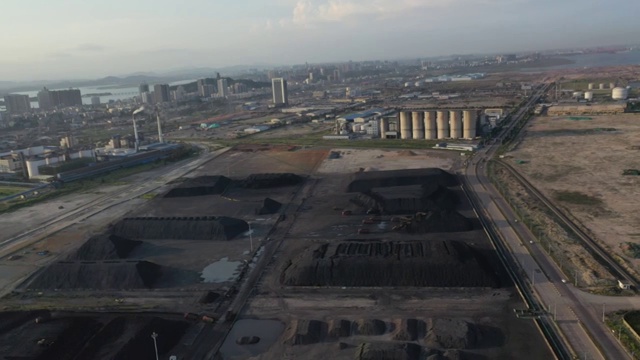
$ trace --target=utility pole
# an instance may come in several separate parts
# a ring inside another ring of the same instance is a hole
[[[152,338],[153,339],[155,352],[156,360],[159,360],[159,358],[157,346],[157,340],[158,334],[154,331],[151,336]]]
[[[254,252],[253,251],[253,247],[252,232],[251,224],[252,223],[248,222],[249,229],[250,245],[250,253]]]
[[[602,307],[602,322],[605,323],[605,305],[603,302]]]

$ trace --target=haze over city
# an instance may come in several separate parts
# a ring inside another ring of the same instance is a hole
[[[0,80],[13,81],[95,78],[104,76],[198,67],[221,67],[235,65],[276,65],[297,63],[438,56],[452,54],[487,53],[542,50],[546,49],[628,43],[634,41],[640,27],[634,17],[640,10],[640,2],[627,2],[622,6],[611,6],[610,2],[601,1],[413,0],[274,0],[267,3],[257,0],[238,2],[226,0],[216,1],[194,0],[186,3],[166,0],[146,1],[67,1],[63,3],[45,0],[24,1],[8,0],[2,3],[3,20],[0,29],[4,55],[0,60]]]

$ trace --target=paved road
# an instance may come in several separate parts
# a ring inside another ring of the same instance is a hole
[[[29,230],[0,242],[0,257],[5,256],[66,228],[117,205],[121,204],[161,187],[174,180],[189,173],[211,160],[229,150],[229,147],[211,153],[207,151],[197,158],[183,161],[164,167],[163,175],[159,176],[155,173],[144,176],[132,184],[114,191],[84,204],[74,209],[66,209],[57,216],[42,224],[35,226]]]
[[[523,224],[515,222],[516,217],[506,202],[488,180],[483,160],[491,158],[497,149],[497,145],[492,145],[480,150],[466,168],[465,173],[471,188],[477,195],[484,207],[486,213],[495,224],[519,264],[522,272],[532,284],[536,293],[549,311],[549,317],[554,318],[564,337],[574,350],[576,355],[582,359],[624,359],[630,356],[615,339],[610,331],[602,321],[601,306],[599,315],[589,300],[602,301],[601,297],[596,298],[585,295],[570,284],[562,282],[563,276],[560,270],[538,245],[535,238]],[[639,304],[631,299],[616,299],[615,305],[622,306],[632,303]],[[514,116],[514,124],[524,112],[522,111]],[[532,105],[538,96],[534,96],[528,105]],[[597,342],[602,350],[602,354],[591,338]]]

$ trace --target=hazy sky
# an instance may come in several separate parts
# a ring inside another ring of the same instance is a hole
[[[192,67],[215,67],[233,65],[314,63],[318,62],[434,56],[451,54],[482,53],[630,43],[637,42],[640,26],[636,18],[640,10],[640,1],[634,0],[28,0],[1,0],[0,7],[2,18],[0,22],[0,80],[22,80],[102,77],[144,71],[159,71]]]

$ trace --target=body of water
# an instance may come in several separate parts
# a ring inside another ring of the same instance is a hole
[[[112,100],[115,101],[129,99],[139,95],[139,90],[138,86],[132,87],[122,87],[119,85],[115,84],[113,85],[90,86],[74,88],[72,89],[79,89],[81,92],[83,104],[87,105],[91,105],[91,97],[85,97],[83,96],[89,94],[112,93],[109,95],[99,96],[102,104],[107,103]],[[197,80],[182,80],[170,83],[169,84],[170,86],[186,84]],[[16,92],[18,94],[28,95],[30,97],[37,97],[37,93],[41,90],[36,91]],[[32,108],[38,108],[39,106],[37,101],[33,101],[31,104]],[[64,90],[69,88],[55,88],[57,89],[49,88],[49,90]],[[150,90],[152,91],[154,85],[150,83]]]
[[[552,70],[571,69],[582,68],[605,67],[631,65],[640,65],[640,51],[628,51],[630,52],[614,53],[609,53],[587,54],[567,56],[560,56],[558,57],[572,61],[575,63],[552,66],[534,69],[532,67],[531,71],[543,71]]]

